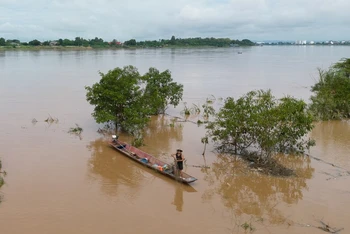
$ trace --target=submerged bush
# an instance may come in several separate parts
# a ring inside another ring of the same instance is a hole
[[[321,120],[344,119],[350,118],[350,59],[344,59],[334,65],[328,70],[324,71],[324,70],[319,69],[319,80],[310,90],[315,94],[311,98],[311,102],[310,109],[315,117]]]
[[[71,129],[67,132],[74,134],[78,134],[76,135],[82,134],[80,133],[84,130],[77,124],[74,124],[77,126],[73,128],[74,127],[70,128]]]
[[[250,153],[254,152],[260,158],[268,158],[275,153],[302,153],[307,149],[314,145],[314,141],[310,139],[306,139],[305,135],[311,131],[313,127],[312,123],[313,119],[311,114],[307,112],[307,104],[302,100],[298,100],[292,97],[285,97],[279,100],[274,97],[269,90],[267,91],[260,90],[258,91],[251,91],[240,98],[236,100],[231,97],[226,99],[224,105],[215,116],[214,121],[210,122],[207,127],[207,136],[211,137],[214,142],[218,144],[217,149],[222,152],[236,154]]]

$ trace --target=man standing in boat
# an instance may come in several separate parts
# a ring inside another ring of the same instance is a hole
[[[177,171],[179,172],[178,174],[182,177],[183,164],[184,158],[183,154],[181,153],[184,152],[180,149],[177,149],[177,150],[176,154],[173,154],[171,155],[174,159],[176,163],[175,167],[176,165],[177,167]]]

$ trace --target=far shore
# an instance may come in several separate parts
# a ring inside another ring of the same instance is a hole
[[[17,47],[9,46],[0,46],[0,51],[31,51],[48,50],[67,51],[71,51],[98,50],[108,50],[137,49],[164,49],[168,48],[173,49],[184,49],[189,48],[193,49],[214,48],[240,48],[253,47],[251,46],[226,46],[222,47],[212,46],[174,46],[152,47],[130,46],[112,47],[114,46],[108,47],[95,47],[87,46],[89,47],[79,46],[15,46]],[[268,45],[252,45],[255,46],[293,46],[298,47],[303,46],[301,47],[310,46],[350,46],[346,44],[327,45],[320,44],[310,45],[288,45],[290,44],[282,45],[272,45],[266,44]]]
[[[252,47],[250,46],[237,46],[233,47],[229,46],[220,47],[216,46],[173,46],[153,47],[131,46],[124,46],[116,47],[112,46],[108,47],[95,47],[87,46],[89,47],[79,46],[18,46],[14,47],[10,46],[0,46],[0,51],[9,50],[9,51],[18,50],[71,50],[111,50],[132,49],[155,49],[172,48],[170,49],[176,48],[180,49],[185,48],[199,48],[197,49],[204,48],[237,48]]]

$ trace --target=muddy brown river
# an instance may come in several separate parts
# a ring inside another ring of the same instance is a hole
[[[284,47],[270,46],[237,49],[175,49],[140,50],[54,51],[0,51],[0,157],[8,174],[5,178],[6,183],[0,190],[3,201],[0,205],[0,234],[29,234],[162,233],[220,234],[245,233],[244,227],[254,229],[254,233],[265,234],[271,233],[312,234],[323,233],[321,221],[336,229],[345,228],[338,233],[350,233],[350,172],[350,123],[345,121],[333,121],[316,123],[315,128],[310,134],[316,141],[316,145],[310,152],[311,158],[279,158],[281,163],[296,170],[297,178],[278,178],[264,175],[247,169],[245,164],[234,158],[215,154],[212,143],[208,145],[205,157],[201,156],[204,148],[200,140],[205,133],[204,129],[191,122],[176,122],[173,127],[169,116],[154,117],[146,131],[144,150],[167,162],[172,162],[170,154],[181,147],[187,160],[184,170],[199,179],[190,186],[181,185],[139,165],[107,146],[108,137],[96,132],[102,125],[96,124],[91,115],[93,108],[86,102],[84,86],[93,84],[100,79],[98,71],[106,72],[118,66],[135,65],[142,74],[151,66],[162,70],[169,69],[172,73],[174,80],[184,85],[184,101],[188,106],[202,104],[210,94],[216,98],[214,106],[219,108],[226,96],[237,97],[253,89],[270,88],[277,97],[288,94],[309,101],[310,87],[317,78],[317,67],[325,68],[350,54],[350,47],[334,46]],[[80,137],[66,133],[77,123],[84,129]],[[181,117],[182,103],[177,108],[169,107],[168,115]],[[44,121],[50,116],[59,120],[50,124]],[[130,141],[130,137],[121,134],[121,140]],[[191,116],[189,120],[196,122],[200,116]],[[209,169],[193,167],[197,165],[208,165]],[[32,123],[34,117],[38,122]]]

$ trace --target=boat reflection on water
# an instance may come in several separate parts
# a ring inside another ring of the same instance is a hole
[[[116,152],[109,148],[104,139],[101,138],[91,142],[87,147],[91,152],[91,156],[89,160],[89,172],[88,176],[90,180],[94,181],[98,180],[102,191],[106,194],[113,196],[117,196],[120,188],[121,187],[125,186],[130,189],[136,196],[138,193],[138,191],[144,182],[145,179],[140,172],[141,168],[131,164],[129,160],[123,156],[117,157],[119,156]]]
[[[172,204],[176,206],[176,210],[180,212],[183,210],[183,206],[184,202],[183,197],[183,188],[180,186],[176,186],[174,198],[173,202],[170,204]]]

